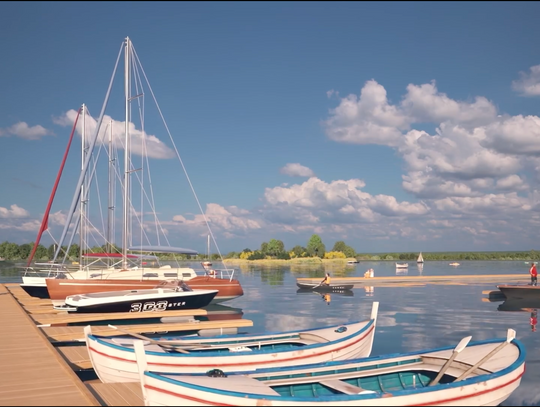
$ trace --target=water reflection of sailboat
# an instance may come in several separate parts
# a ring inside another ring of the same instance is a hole
[[[417,263],[418,272],[421,274],[423,271],[424,263]]]

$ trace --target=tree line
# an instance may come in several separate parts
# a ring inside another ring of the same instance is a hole
[[[331,250],[327,251],[326,246],[318,234],[312,234],[305,246],[297,245],[287,250],[282,240],[274,239],[262,243],[259,248],[254,249],[246,248],[240,252],[231,252],[222,257],[226,259],[243,259],[248,260],[271,259],[282,259],[286,260],[298,258],[318,257],[322,259],[349,258],[368,261],[416,261],[418,252],[401,253],[397,252],[387,253],[359,253],[353,248],[342,241],[335,242]],[[424,261],[481,260],[487,261],[492,260],[509,260],[540,261],[540,251],[531,250],[527,251],[461,252],[423,252]],[[9,260],[27,260],[35,243],[16,244],[6,241],[0,244],[0,257]],[[53,244],[47,247],[39,244],[34,255],[34,261],[51,261],[58,246]],[[62,246],[59,257],[62,260],[65,257],[72,261],[79,261],[80,247],[76,244],[72,244],[69,248]],[[158,258],[164,260],[182,259],[205,260],[209,257],[206,253],[195,256],[180,255],[168,253],[155,253]],[[104,245],[90,248],[85,252],[92,253],[112,252],[121,253],[121,247]],[[220,260],[220,254],[214,253],[210,255],[210,260]]]

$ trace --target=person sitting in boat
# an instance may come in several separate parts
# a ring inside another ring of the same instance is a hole
[[[331,278],[329,273],[326,273],[325,277],[321,283],[321,286],[330,286]]]
[[[536,286],[537,284],[537,271],[535,262],[532,262],[529,272],[531,276],[531,284],[532,286]]]

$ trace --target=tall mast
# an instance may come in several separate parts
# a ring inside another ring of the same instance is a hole
[[[130,77],[129,73],[130,69],[130,53],[131,43],[129,37],[126,37],[125,48],[125,131],[125,143],[124,166],[124,186],[123,190],[124,194],[123,199],[123,221],[122,244],[122,268],[126,270],[128,266],[127,257],[128,240],[129,228],[129,183],[130,159],[130,148],[129,125],[130,119],[129,115],[130,97]]]
[[[115,163],[115,159],[113,155],[113,122],[111,119],[109,127],[110,130],[109,135],[109,180],[108,203],[108,210],[107,233],[107,252],[111,253],[113,249],[114,223],[114,187],[115,173],[114,169]]]
[[[80,202],[79,207],[80,212],[79,231],[79,235],[80,239],[79,244],[79,269],[82,270],[83,266],[82,261],[84,252],[85,240],[86,237],[85,234],[86,229],[85,224],[86,200],[85,195],[86,190],[85,186],[87,177],[85,175],[85,180],[81,186]],[[84,165],[86,156],[86,128],[85,124],[86,114],[86,107],[83,103],[81,107],[82,112],[82,116],[81,149],[81,173],[84,169]]]

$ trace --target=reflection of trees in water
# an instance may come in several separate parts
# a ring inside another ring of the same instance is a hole
[[[13,267],[13,263],[9,264],[4,267],[1,263],[3,263],[4,262],[0,262],[0,267],[1,271],[0,274],[2,276],[7,276],[12,277],[19,276],[21,275],[20,270],[19,268],[15,267]]]
[[[275,269],[269,270],[267,269],[261,270],[261,281],[266,283],[270,285],[283,285],[284,280],[285,270],[284,268],[278,268],[280,269]]]
[[[326,264],[311,265],[297,264],[291,264],[290,269],[291,273],[307,273],[307,277],[313,278],[318,277],[323,277],[327,272],[336,277],[347,277],[353,275],[355,268],[353,267],[348,267],[347,265],[339,264],[326,263]]]

